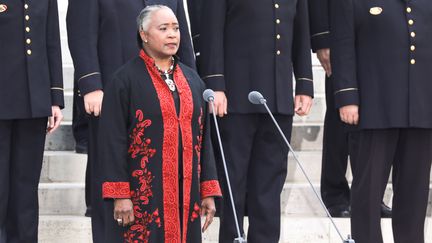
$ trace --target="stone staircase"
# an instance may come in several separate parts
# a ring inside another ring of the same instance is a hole
[[[73,67],[67,44],[67,37],[65,21],[68,0],[58,0],[59,4],[61,35],[62,40],[66,107],[64,111],[65,119],[60,129],[54,134],[47,137],[44,160],[39,189],[40,210],[39,233],[39,243],[86,243],[91,242],[91,230],[90,219],[83,216],[85,211],[84,194],[84,181],[87,156],[74,153],[74,142],[71,130],[72,110]],[[281,238],[281,243],[326,243],[341,242],[340,238],[325,215],[307,182],[290,154],[288,175],[282,194],[282,210],[281,217],[282,221]],[[318,192],[321,166],[321,155],[323,124],[323,119],[325,111],[324,86],[324,73],[320,67],[318,61],[314,58],[314,66],[315,88],[316,92],[312,114],[305,118],[296,117],[294,121],[292,144]],[[204,243],[217,243],[219,219],[215,219],[209,230],[203,235]],[[382,223],[385,243],[392,243],[391,220],[384,219]],[[340,228],[344,237],[350,232],[349,219],[335,219],[336,223]],[[427,243],[432,243],[432,228],[431,207],[429,207],[428,216],[426,223]],[[392,194],[391,183],[386,190],[385,202],[390,203]],[[348,172],[348,178],[352,178]],[[247,218],[245,224],[247,229]]]

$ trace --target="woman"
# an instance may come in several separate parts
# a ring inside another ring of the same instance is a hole
[[[206,105],[201,96],[204,89],[204,84],[193,70],[179,62],[175,56],[179,46],[180,35],[178,22],[172,10],[162,4],[145,7],[138,17],[139,44],[142,48],[140,55],[126,64],[115,74],[113,79],[106,87],[101,118],[100,155],[104,164],[106,175],[103,186],[103,196],[112,205],[107,213],[112,217],[107,217],[106,242],[201,242],[200,223],[200,215],[207,215],[203,230],[211,223],[215,210],[213,197],[221,195],[216,173],[212,150],[206,125]]]
[[[349,124],[359,125],[358,140],[358,150],[354,154],[356,162],[352,187],[352,212],[351,225],[353,238],[358,243],[383,243],[380,224],[380,216],[381,202],[391,167],[393,180],[393,211],[392,220],[394,243],[419,242],[424,242],[424,225],[428,200],[432,154],[432,110],[429,106],[432,102],[432,83],[430,77],[430,72],[432,65],[432,2],[421,0],[402,1],[350,0],[332,0],[331,6],[332,48],[331,47],[335,102],[340,114],[341,120]]]
[[[2,49],[0,51],[0,65],[1,69],[0,84],[0,242],[37,242],[38,224],[38,185],[42,164],[46,132],[51,133],[59,126],[62,116],[60,109],[64,106],[61,52],[57,4],[57,0],[33,1],[25,1],[2,0],[0,4],[0,41]],[[47,121],[50,123],[47,129]]]

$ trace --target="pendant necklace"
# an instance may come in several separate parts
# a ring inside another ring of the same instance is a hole
[[[156,67],[161,74],[165,76],[165,80],[164,80],[170,90],[170,91],[174,92],[176,89],[176,87],[174,81],[170,78],[170,74],[171,74],[174,68],[174,60],[172,57],[172,64],[168,70],[164,71],[162,70],[155,64]]]

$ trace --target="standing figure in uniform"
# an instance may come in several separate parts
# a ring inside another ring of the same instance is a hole
[[[100,172],[104,164],[98,160],[96,141],[98,134],[98,117],[101,109],[104,85],[112,76],[117,69],[129,60],[136,56],[137,49],[136,40],[136,17],[144,7],[151,4],[162,3],[171,8],[178,17],[182,35],[181,45],[177,54],[184,64],[195,68],[195,63],[192,46],[186,20],[183,4],[182,0],[69,0],[67,22],[69,45],[75,68],[75,78],[84,101],[86,112],[90,114],[89,127],[90,134],[89,138],[88,167],[91,184],[86,186],[91,189],[92,223],[93,238],[96,243],[105,242],[103,238],[104,230],[104,225],[102,205],[102,181],[100,177]]]
[[[380,224],[380,205],[392,165],[393,199],[393,211],[392,220],[394,243],[424,242],[424,224],[428,200],[432,154],[432,110],[429,106],[432,102],[432,83],[430,79],[430,72],[432,65],[432,2],[423,0],[368,1],[348,0],[331,0],[331,11],[338,14],[331,14],[332,40],[332,60],[335,106],[339,109],[341,120],[349,124],[358,124],[359,128],[358,147],[353,155],[357,163],[353,180],[351,201],[352,213],[351,223],[352,235],[357,243],[383,243]]]
[[[345,176],[346,174],[348,162],[348,155],[355,149],[357,133],[355,133],[355,127],[346,124],[340,120],[339,113],[335,106],[334,102],[332,74],[330,59],[330,39],[329,0],[309,0],[309,9],[311,36],[311,44],[313,52],[315,52],[326,74],[325,83],[326,111],[324,123],[323,148],[322,159],[321,181],[320,185],[322,198],[328,210],[333,217],[350,217],[350,190],[348,182]],[[381,209],[381,213],[382,217],[391,217],[391,209],[382,202]],[[351,167],[354,175],[355,164],[353,156],[350,156]]]
[[[215,91],[215,112],[220,117],[219,121],[224,145],[232,187],[241,228],[243,228],[243,218],[247,209],[249,220],[248,241],[252,243],[257,242],[278,242],[280,233],[280,195],[286,179],[288,150],[277,130],[263,107],[251,104],[248,100],[248,92],[255,90],[261,92],[267,100],[267,104],[276,117],[287,138],[291,137],[292,122],[294,113],[302,116],[308,114],[312,105],[313,88],[310,46],[308,7],[306,0],[291,1],[247,0],[205,0],[203,4],[203,15],[200,42],[200,73],[207,86]],[[233,214],[228,197],[224,197],[224,204],[221,218],[219,242],[232,242],[237,235]],[[296,86],[294,90],[292,79],[293,71],[296,78]]]
[[[170,242],[197,243],[201,242],[201,222],[200,215],[206,215],[203,231],[207,229],[213,218],[215,211],[214,197],[221,197],[221,191],[219,186],[209,129],[207,129],[207,105],[202,96],[205,85],[196,72],[182,63],[175,56],[180,42],[179,24],[172,10],[162,5],[152,5],[145,8],[138,17],[139,44],[142,48],[135,58],[123,66],[106,85],[102,113],[100,120],[100,150],[101,158],[104,162],[104,171],[103,196],[110,204],[114,204],[114,210],[107,210],[106,221],[106,243],[135,242],[157,243]]]
[[[0,65],[1,69],[0,84],[0,242],[15,243],[38,241],[38,186],[42,164],[46,133],[51,133],[58,128],[63,117],[60,109],[64,107],[61,50],[58,17],[57,0],[37,1],[26,0],[22,1],[8,0],[1,0],[0,5],[0,42],[2,46],[0,53]]]

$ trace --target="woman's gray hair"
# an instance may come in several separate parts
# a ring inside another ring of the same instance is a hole
[[[158,10],[167,9],[171,11],[172,11],[170,8],[164,5],[149,5],[142,10],[137,18],[137,27],[138,31],[146,31],[148,30],[151,19],[152,14]]]

